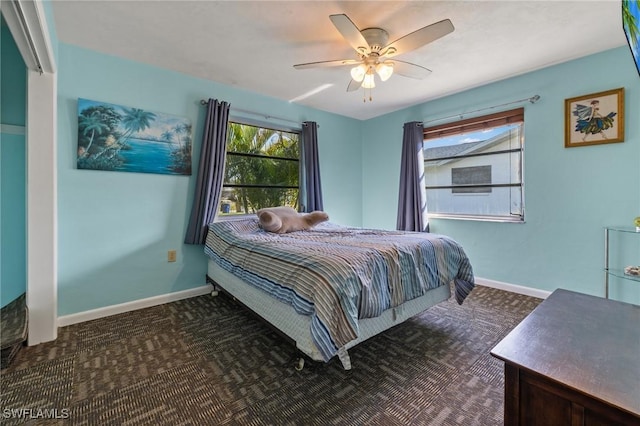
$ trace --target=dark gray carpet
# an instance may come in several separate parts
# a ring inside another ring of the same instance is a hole
[[[490,349],[539,304],[542,300],[484,287],[477,287],[461,307],[452,300],[444,302],[350,350],[353,369],[345,372],[339,362],[307,364],[301,372],[293,369],[295,350],[276,334],[225,296],[203,296],[62,328],[57,341],[24,348],[1,374],[1,424],[155,425],[498,425],[503,423],[503,364],[489,355]],[[57,420],[32,419],[46,415],[64,417]],[[31,419],[16,418],[21,412]],[[8,413],[10,409],[32,410]]]

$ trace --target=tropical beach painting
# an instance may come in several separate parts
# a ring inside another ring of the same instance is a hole
[[[640,76],[640,0],[622,0],[622,14],[623,30],[627,40],[637,70]]]
[[[79,98],[78,103],[78,132],[77,169],[84,169],[181,175],[191,175],[192,126],[189,119],[161,113]]]

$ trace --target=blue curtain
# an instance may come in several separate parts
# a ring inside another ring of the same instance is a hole
[[[310,212],[316,210],[323,210],[323,205],[321,184],[318,151],[317,128],[317,122],[305,121],[302,127],[302,151],[304,170],[304,193],[303,204],[300,209],[305,212]]]
[[[397,224],[397,230],[416,231],[429,231],[427,214],[425,180],[424,174],[423,133],[423,124],[419,122],[404,123],[404,129],[401,162]]]
[[[207,227],[216,217],[224,175],[227,135],[228,119],[230,104],[209,98],[207,106],[206,119],[204,127],[196,187],[192,208],[185,240],[185,244],[204,244],[207,232]]]

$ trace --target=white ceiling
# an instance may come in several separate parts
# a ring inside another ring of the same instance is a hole
[[[325,85],[331,86],[296,103],[358,119],[367,119],[488,83],[626,44],[621,25],[621,5],[619,0],[593,1],[325,1],[66,1],[54,0],[53,7],[58,38],[62,42],[176,71],[280,99],[290,101]],[[296,70],[292,66],[299,63],[339,59],[355,59],[355,52],[331,23],[328,15],[346,13],[360,29],[379,27],[388,31],[390,41],[430,24],[448,18],[454,23],[455,31],[439,40],[396,58],[425,66],[433,71],[425,80],[415,80],[396,75],[372,90],[373,102],[363,102],[363,90],[347,93],[346,88],[350,80],[348,67]],[[203,93],[203,98],[216,95]]]

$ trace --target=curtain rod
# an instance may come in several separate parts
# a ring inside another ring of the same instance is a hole
[[[266,119],[272,119],[294,123],[297,125],[301,125],[301,122],[279,117],[261,113],[256,112],[237,108],[231,107],[232,110],[236,112],[242,113],[249,114],[262,117]],[[200,102],[201,105],[207,105],[208,103],[209,102],[203,99]]]
[[[434,119],[426,121],[423,121],[423,125],[425,124],[443,120],[451,118],[458,117],[462,119],[464,115],[474,114],[475,113],[492,109],[510,105],[527,101],[533,104],[539,100],[540,96],[536,94],[534,96],[510,102],[483,108],[458,114],[454,114],[452,115]]]

